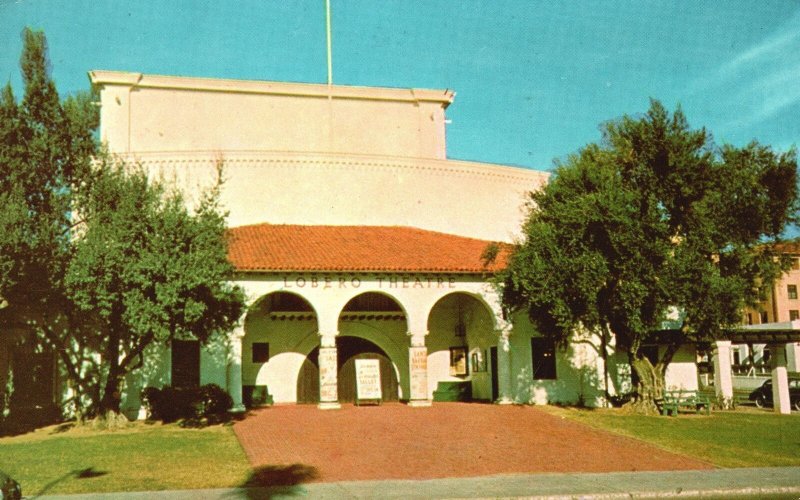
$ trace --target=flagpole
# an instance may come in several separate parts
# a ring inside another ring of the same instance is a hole
[[[326,27],[327,49],[327,68],[328,72],[327,79],[327,99],[328,103],[327,130],[328,151],[333,151],[333,113],[332,86],[333,82],[332,75],[332,58],[331,25],[330,0],[325,0],[326,12]]]
[[[332,52],[331,29],[331,21],[330,4],[330,0],[326,0],[326,24],[327,46],[327,59],[328,81],[328,85],[331,86],[332,84]]]

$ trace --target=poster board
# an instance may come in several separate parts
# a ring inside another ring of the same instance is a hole
[[[356,379],[356,404],[360,404],[364,402],[374,402],[379,405],[382,400],[380,371],[379,360],[375,359],[355,359]]]

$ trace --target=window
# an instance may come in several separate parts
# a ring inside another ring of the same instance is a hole
[[[533,378],[537,380],[550,379],[556,379],[555,342],[551,339],[540,337],[532,337],[531,342],[533,373]]]
[[[266,363],[269,359],[269,343],[263,342],[252,342],[252,363]]]
[[[796,299],[798,298],[797,291],[797,286],[795,285],[787,285],[787,290],[788,298],[791,299]]]
[[[173,340],[171,352],[172,370],[172,387],[198,387],[200,382],[200,347],[198,341],[191,340],[187,341],[181,340]]]
[[[747,323],[748,325],[752,325],[754,324],[753,315],[752,313],[747,313]]]
[[[789,310],[789,313],[790,321],[792,321],[800,319],[800,311],[796,310]]]
[[[766,311],[762,311],[760,314],[760,320],[762,324],[765,323],[769,323],[768,314]]]

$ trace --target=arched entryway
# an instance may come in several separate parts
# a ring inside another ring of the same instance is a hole
[[[427,339],[429,376],[428,383],[431,390],[436,389],[439,382],[461,382],[467,384],[472,399],[487,401],[495,399],[493,386],[496,382],[493,372],[496,362],[493,363],[492,350],[497,344],[494,315],[489,307],[482,298],[463,292],[455,292],[440,298],[432,308],[428,317],[428,334]]]
[[[339,315],[337,344],[340,371],[338,376],[339,400],[343,402],[355,401],[355,359],[362,357],[380,359],[381,377],[384,401],[396,401],[408,393],[408,329],[405,311],[399,302],[389,294],[377,292],[365,292],[351,298],[343,307]]]
[[[339,364],[338,379],[338,388],[339,402],[344,403],[354,402],[356,398],[356,377],[355,360],[360,359],[379,359],[382,401],[398,401],[399,397],[397,376],[393,364],[387,354],[379,347],[368,340],[356,337],[338,337],[337,344]]]
[[[348,336],[338,336],[336,342],[338,359],[337,374],[339,403],[354,403],[356,398],[356,379],[355,360],[360,359],[375,359],[379,361],[382,397],[382,401],[399,401],[399,385],[396,371],[394,365],[386,352],[374,343],[363,338]],[[301,369],[297,383],[298,403],[319,403],[319,373],[318,362],[319,350],[317,346],[308,356]]]
[[[270,394],[278,402],[292,402],[308,399],[312,393],[315,403],[318,398],[319,391],[318,372],[314,366],[315,360],[308,362],[308,354],[318,343],[318,328],[317,313],[308,300],[295,293],[279,291],[265,295],[250,306],[244,321],[245,334],[242,341],[242,390],[245,404],[258,405],[262,395]],[[301,377],[306,385],[301,385],[294,375],[313,370],[316,374],[316,385],[313,381],[315,377]]]

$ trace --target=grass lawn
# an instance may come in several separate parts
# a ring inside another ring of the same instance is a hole
[[[149,425],[134,422],[129,428],[113,431],[95,431],[84,428],[71,429],[63,433],[58,427],[43,428],[32,433],[0,439],[0,468],[20,482],[27,497],[43,494],[230,487],[244,484],[250,472],[250,467],[231,427],[217,426],[200,429],[184,429],[174,425]]]
[[[553,414],[572,419],[594,427],[650,442],[664,449],[702,459],[721,467],[800,466],[800,414],[776,415],[767,410],[745,409],[734,411],[717,411],[709,415],[682,414],[677,417],[628,415],[616,409],[597,409],[593,410],[551,407],[542,407]]]

